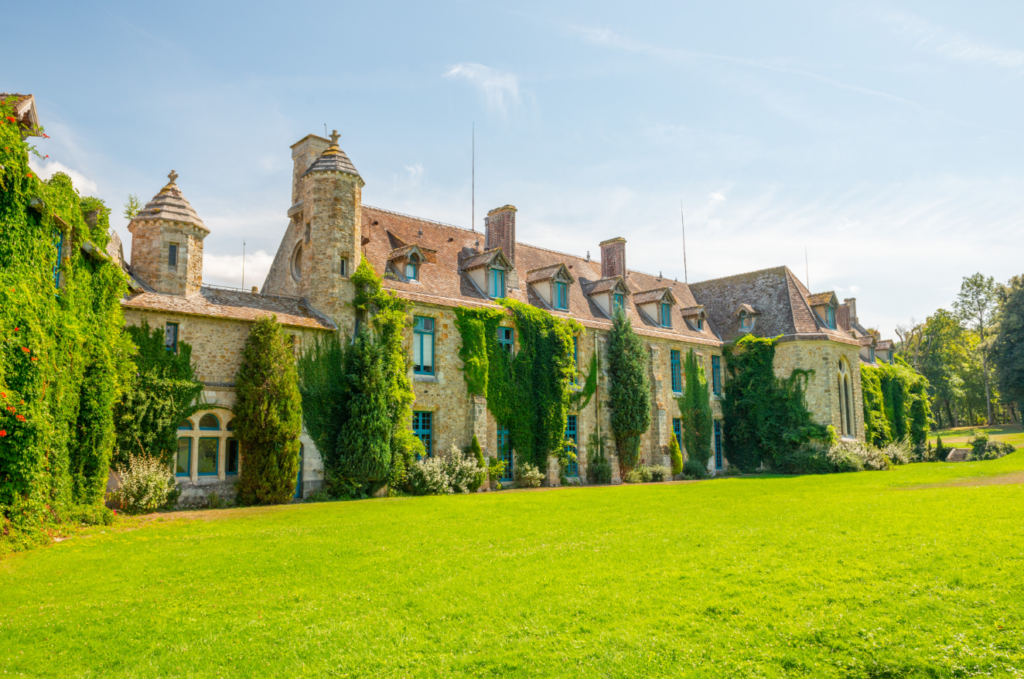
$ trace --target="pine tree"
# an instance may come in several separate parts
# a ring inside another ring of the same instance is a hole
[[[670,456],[673,475],[677,475],[683,472],[683,459],[681,450],[676,436],[673,435],[670,440]]]
[[[300,458],[301,404],[294,358],[275,315],[258,319],[250,331],[236,378],[237,392],[234,423],[241,450],[241,474],[237,487],[237,502],[244,505],[286,503],[294,493]]]
[[[620,467],[623,475],[636,466],[639,460],[640,438],[651,424],[650,382],[647,374],[648,356],[643,343],[633,330],[630,322],[621,308],[616,308],[613,317],[613,325],[608,342],[608,373],[610,381],[609,400],[611,411],[611,427],[618,451]]]
[[[683,437],[688,459],[707,464],[711,449],[713,418],[708,387],[704,372],[698,364],[696,354],[690,349],[685,360],[685,377],[684,396],[678,400],[683,428]]]

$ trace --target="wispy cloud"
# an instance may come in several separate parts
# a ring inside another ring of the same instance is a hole
[[[873,12],[873,16],[890,27],[899,35],[912,40],[918,49],[930,51],[955,61],[984,63],[1004,68],[1017,70],[1024,67],[1024,50],[999,47],[984,43],[964,34],[944,28],[931,22],[924,18],[907,12],[886,10]]]
[[[205,283],[235,287],[241,287],[243,283],[243,262],[242,255],[219,255],[207,252],[203,258],[203,279]],[[244,284],[247,289],[254,285],[261,287],[273,262],[274,256],[263,250],[246,254],[244,264]]]
[[[44,180],[49,179],[56,173],[61,172],[67,174],[72,180],[74,186],[82,195],[95,194],[98,190],[97,184],[79,172],[57,161],[47,160],[40,160],[30,155],[29,162],[30,168],[35,171],[38,176]]]
[[[463,78],[478,89],[484,96],[490,108],[505,115],[511,107],[519,102],[519,85],[517,76],[511,73],[504,73],[483,65],[475,63],[460,63],[450,68],[445,75],[450,78]]]

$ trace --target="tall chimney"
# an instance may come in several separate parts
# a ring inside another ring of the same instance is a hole
[[[626,277],[626,260],[625,249],[626,239],[619,237],[600,242],[601,252],[601,262],[602,278],[607,278],[619,276]]]
[[[515,266],[515,214],[517,210],[513,205],[507,205],[490,210],[485,220],[485,230],[486,238],[485,249],[501,248],[506,258]]]
[[[860,323],[857,316],[856,303],[856,298],[844,298],[844,304],[848,307],[852,323]]]

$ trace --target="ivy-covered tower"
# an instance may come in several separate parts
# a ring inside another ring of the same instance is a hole
[[[210,232],[175,183],[178,176],[173,170],[168,174],[169,182],[138,213],[127,227],[132,237],[130,270],[135,277],[159,293],[188,296],[198,293],[202,284],[203,241]]]
[[[292,146],[293,168],[292,206],[288,212],[290,223],[265,283],[263,293],[300,296],[318,311],[330,317],[341,327],[350,327],[352,317],[350,304],[355,293],[349,279],[359,262],[362,240],[361,190],[365,183],[348,157],[338,146],[339,134],[335,130],[329,140],[310,134]]]

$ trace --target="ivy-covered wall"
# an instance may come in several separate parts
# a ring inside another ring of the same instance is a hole
[[[0,361],[0,540],[17,547],[42,538],[44,526],[68,519],[81,505],[96,506],[102,502],[114,440],[113,407],[133,367],[130,358],[133,346],[122,330],[123,321],[119,301],[127,289],[124,274],[101,254],[108,243],[108,211],[100,199],[80,197],[67,174],[56,174],[48,181],[41,181],[27,164],[32,150],[12,117],[10,105],[0,105]]]
[[[882,446],[894,441],[905,440],[918,447],[925,446],[931,415],[927,394],[928,380],[898,358],[896,364],[879,363],[873,366],[862,365],[860,369],[862,386],[864,393],[864,415],[866,440],[877,446]]]

